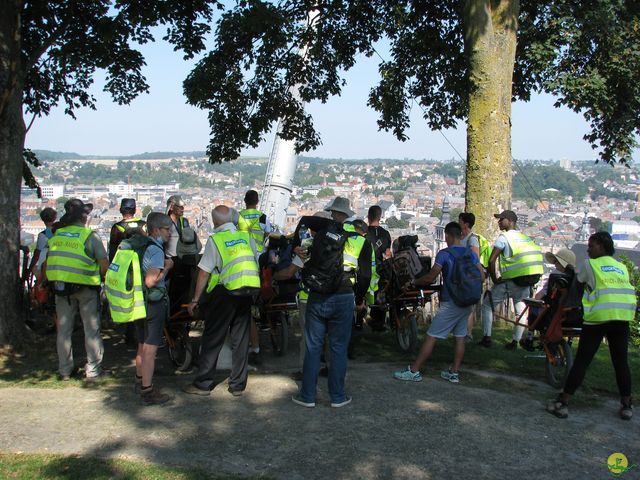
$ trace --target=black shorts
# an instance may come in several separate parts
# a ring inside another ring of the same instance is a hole
[[[162,300],[157,302],[149,302],[147,305],[147,319],[136,320],[136,332],[139,343],[144,343],[149,345],[160,346],[162,343],[163,328],[167,313],[168,305],[166,300]]]

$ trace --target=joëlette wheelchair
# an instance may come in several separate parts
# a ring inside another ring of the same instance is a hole
[[[281,269],[288,267],[291,263],[292,253],[292,236],[270,235],[264,254],[260,256],[259,263],[261,279],[261,285],[260,294],[252,310],[253,317],[260,332],[268,335],[275,356],[282,356],[286,354],[288,347],[290,324],[290,313],[298,310],[296,296],[301,287],[299,278],[295,277],[289,280],[273,282],[272,278],[274,273]]]
[[[427,303],[433,304],[433,296],[440,290],[441,286],[436,284],[420,289],[404,290],[403,288],[409,280],[413,280],[428,273],[431,267],[431,257],[425,256],[419,256],[422,270],[412,278],[407,278],[407,272],[402,271],[394,264],[393,259],[388,259],[383,262],[378,270],[380,275],[379,290],[376,296],[376,303],[370,306],[371,310],[378,309],[385,312],[385,324],[394,332],[399,349],[404,352],[416,352],[419,347],[418,334],[418,325],[424,317],[424,310]]]
[[[527,307],[514,321],[494,312],[495,317],[513,324],[526,327],[530,332],[534,332],[534,337],[530,340],[520,341],[524,349],[531,351],[542,351],[545,359],[546,380],[553,388],[561,388],[573,364],[573,354],[571,346],[574,339],[579,338],[582,330],[583,316],[581,301],[583,287],[576,279],[574,274],[554,273],[549,276],[547,292],[542,299],[527,298],[523,300]],[[527,315],[528,325],[521,321]]]

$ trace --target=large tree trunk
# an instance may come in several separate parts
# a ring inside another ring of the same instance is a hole
[[[22,299],[18,281],[18,259],[20,243],[20,192],[22,181],[22,156],[25,134],[25,127],[22,114],[22,78],[20,24],[20,2],[3,0],[0,4],[2,13],[0,17],[0,268],[0,345],[7,344],[18,346],[23,342],[26,333],[23,320]]]
[[[515,60],[517,21],[520,7],[519,0],[466,0],[464,12],[465,48],[470,64],[470,79],[473,87],[469,97],[469,116],[467,126],[466,210],[476,215],[476,229],[490,238],[494,238],[498,226],[492,214],[511,207],[512,187],[511,120],[512,80]]]

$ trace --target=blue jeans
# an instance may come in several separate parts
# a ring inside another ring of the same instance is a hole
[[[303,366],[303,380],[299,395],[301,399],[307,402],[315,402],[317,381],[320,364],[320,358],[324,343],[325,334],[328,333],[330,353],[330,361],[328,379],[328,387],[331,403],[342,403],[346,398],[344,386],[347,366],[347,351],[351,334],[355,302],[353,293],[323,295],[311,292],[307,304],[304,333],[305,337],[305,354]]]

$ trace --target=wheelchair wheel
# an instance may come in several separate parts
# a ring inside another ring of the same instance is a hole
[[[193,357],[193,346],[189,334],[189,329],[185,326],[172,326],[167,328],[165,333],[168,334],[166,340],[168,354],[177,371],[185,371],[189,369],[191,365]]]
[[[561,388],[564,384],[566,378],[573,364],[573,353],[570,345],[563,339],[560,343],[548,346],[553,355],[553,362],[547,356],[546,365],[546,378],[548,383],[554,388]]]
[[[418,340],[417,317],[414,312],[401,312],[398,324],[396,330],[396,339],[400,348],[404,352],[410,352],[412,353],[416,351],[418,346]]]
[[[289,328],[287,316],[281,313],[270,314],[269,324],[270,322],[270,336],[274,354],[277,356],[282,356],[286,354],[288,346]]]

